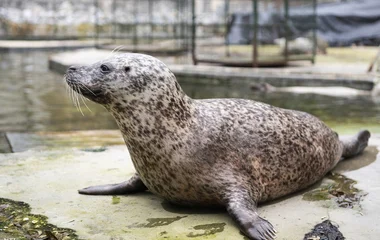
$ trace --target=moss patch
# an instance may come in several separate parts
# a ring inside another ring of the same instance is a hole
[[[196,237],[203,237],[213,235],[217,233],[223,232],[225,227],[226,223],[211,223],[213,224],[208,224],[193,226],[194,230],[200,230],[203,232],[195,232],[197,233],[192,232],[187,235],[187,237],[193,238]]]
[[[120,197],[116,196],[113,196],[112,199],[112,204],[119,204],[120,202]]]
[[[187,216],[180,217],[182,216],[176,216],[178,217],[170,218],[148,218],[147,221],[149,223],[143,223],[133,224],[127,227],[132,228],[152,228],[156,227],[165,226],[173,223],[174,222],[186,217]]]
[[[303,195],[303,200],[312,201],[330,200],[334,200],[339,207],[345,208],[349,208],[360,207],[360,202],[363,197],[368,194],[354,187],[357,182],[340,174],[336,173],[329,173],[326,177],[334,182],[322,185],[318,188],[308,192]]]
[[[0,232],[11,235],[20,240],[39,239],[67,240],[74,240],[79,239],[74,230],[69,229],[65,228],[60,228],[56,226],[49,223],[46,216],[31,214],[31,210],[30,206],[26,203],[22,202],[17,202],[12,200],[0,198]]]
[[[87,148],[81,149],[82,151],[89,152],[103,152],[107,150],[107,148],[105,147],[100,147],[98,148]]]

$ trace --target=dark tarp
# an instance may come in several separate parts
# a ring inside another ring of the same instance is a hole
[[[281,14],[269,12],[261,12],[259,16],[258,25],[258,38],[259,42],[264,43],[273,43],[274,39],[280,38],[284,36],[285,32],[284,23],[284,18]],[[253,37],[252,25],[254,20],[252,14],[232,14],[230,21],[229,20],[228,38],[227,38],[230,44],[251,44]]]
[[[357,0],[353,1],[339,3],[319,4],[317,8],[317,32],[318,36],[327,41],[332,46],[357,44],[370,45],[380,45],[380,0]],[[285,37],[285,20],[283,12],[259,12],[259,24],[258,38],[261,43],[273,43],[274,39],[278,38]],[[293,38],[309,35],[313,28],[314,20],[312,5],[297,7],[290,8],[290,32],[292,40]],[[252,28],[253,18],[251,14],[233,14],[231,24],[228,33],[228,39],[230,44],[250,44],[252,40]]]

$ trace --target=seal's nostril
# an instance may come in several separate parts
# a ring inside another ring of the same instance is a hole
[[[77,69],[77,67],[75,66],[70,66],[68,70],[71,71],[76,71]]]

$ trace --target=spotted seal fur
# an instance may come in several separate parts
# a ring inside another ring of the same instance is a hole
[[[137,173],[130,179],[124,183],[90,187],[78,191],[82,194],[126,194],[147,190],[171,202],[186,205],[224,205],[245,234],[251,239],[274,239],[275,231],[272,224],[258,215],[257,207],[258,203],[278,198],[307,187],[319,180],[338,163],[340,159],[360,154],[366,146],[370,135],[369,131],[362,131],[350,139],[341,142],[337,134],[315,117],[303,112],[283,109],[259,102],[241,99],[218,99],[196,100],[190,98],[183,92],[174,75],[164,63],[150,56],[130,53],[115,56],[89,66],[73,66],[68,69],[66,77],[67,84],[87,98],[104,106],[115,118],[128,148]]]

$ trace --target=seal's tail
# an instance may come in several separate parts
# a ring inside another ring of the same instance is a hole
[[[367,130],[363,130],[359,132],[359,133],[352,137],[347,139],[340,139],[341,142],[343,146],[343,150],[342,157],[344,159],[352,157],[357,155],[361,153],[368,145],[368,141],[370,137],[370,132]]]

